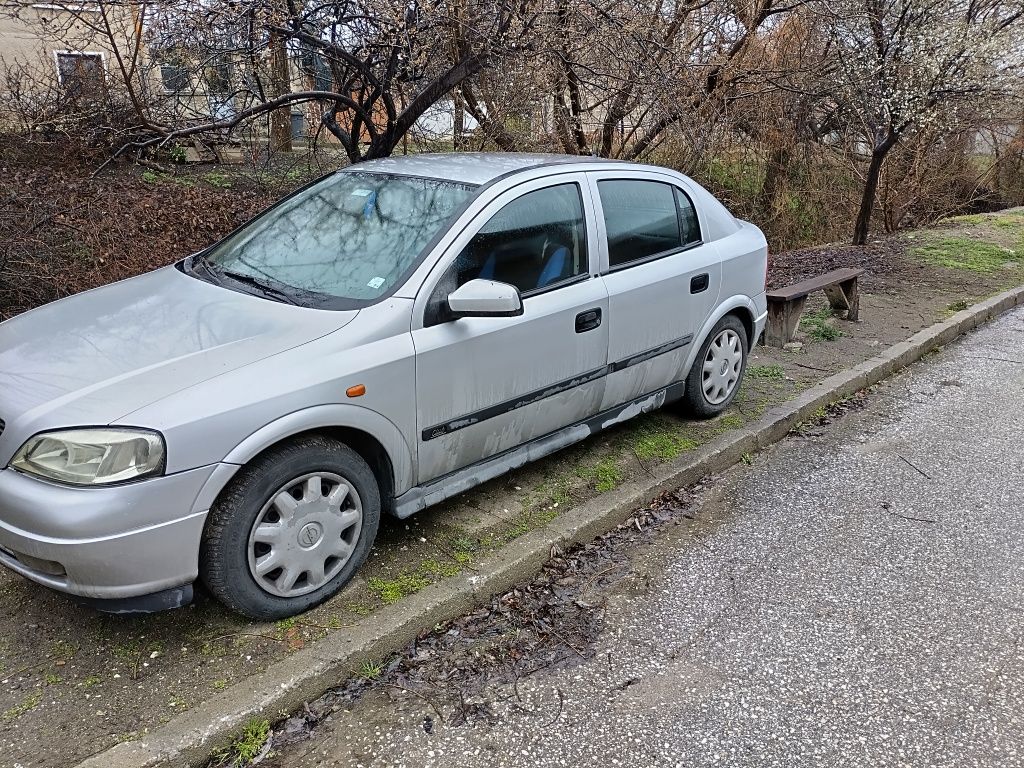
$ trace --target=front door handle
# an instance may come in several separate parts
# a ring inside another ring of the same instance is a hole
[[[602,312],[600,308],[593,308],[580,313],[575,317],[575,329],[576,333],[583,333],[597,328],[601,325]]]
[[[694,294],[702,292],[708,289],[709,285],[709,273],[702,273],[691,278],[690,289],[691,294]]]

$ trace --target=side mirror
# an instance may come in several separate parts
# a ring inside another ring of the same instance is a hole
[[[511,317],[521,315],[523,311],[521,296],[517,288],[510,284],[484,279],[475,279],[466,283],[449,295],[447,299],[452,318],[457,319],[461,317]]]

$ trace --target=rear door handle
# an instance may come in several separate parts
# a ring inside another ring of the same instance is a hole
[[[583,333],[597,328],[601,325],[602,312],[600,308],[593,308],[580,313],[575,317],[575,329],[576,333]]]
[[[709,285],[709,273],[703,273],[692,277],[690,284],[690,290],[691,294],[694,294],[702,292],[708,289]]]

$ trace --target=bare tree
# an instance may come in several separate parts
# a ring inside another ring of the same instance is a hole
[[[124,129],[124,147],[138,149],[168,144],[194,136],[223,134],[268,116],[272,146],[289,146],[291,105],[317,104],[323,125],[343,147],[351,162],[389,155],[425,112],[465,81],[504,57],[517,56],[530,45],[530,33],[539,15],[528,0],[458,0],[454,4],[415,0],[331,0],[301,3],[297,0],[244,0],[228,3],[210,3],[205,0],[97,0],[98,14],[82,12],[80,4],[63,4],[63,17],[73,25],[88,24],[114,54],[116,65],[109,74],[134,107],[134,123]],[[142,63],[144,46],[158,67],[173,67],[188,87],[167,89]],[[134,41],[125,47],[125,31],[108,22],[112,17],[137,20],[128,25]],[[295,81],[304,77],[310,87],[295,87]]]
[[[866,243],[883,165],[891,150],[910,132],[953,120],[960,109],[1003,92],[1007,75],[1019,71],[1020,64],[1016,25],[1020,20],[1023,7],[992,0],[832,0],[818,6],[832,27],[834,61],[829,71],[835,82],[834,108],[844,115],[854,145],[863,145],[868,157],[859,209],[853,229],[853,244]]]

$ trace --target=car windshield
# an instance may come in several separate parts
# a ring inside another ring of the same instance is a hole
[[[365,172],[348,171],[330,176],[287,199],[211,248],[203,257],[204,265],[225,284],[231,283],[292,303],[353,308],[367,304],[393,291],[416,263],[421,252],[475,190],[474,186],[443,180]]]

